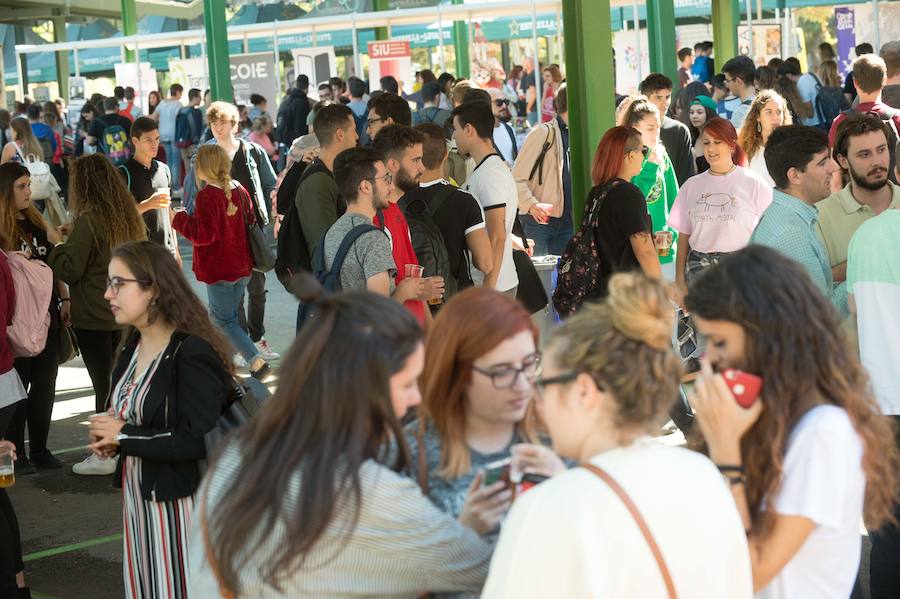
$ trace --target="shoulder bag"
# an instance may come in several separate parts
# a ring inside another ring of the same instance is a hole
[[[244,205],[244,197],[241,191],[247,192],[242,187],[232,189],[233,194],[235,191],[241,198],[241,210],[247,235],[247,239],[254,270],[265,273],[273,269],[276,261],[276,256],[271,247],[266,239],[262,229],[254,223],[249,222],[247,218],[247,211]],[[253,210],[252,202],[251,200],[249,209]]]

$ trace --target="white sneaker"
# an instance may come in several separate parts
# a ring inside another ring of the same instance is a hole
[[[118,456],[110,458],[100,458],[92,453],[91,455],[81,462],[72,466],[73,473],[80,475],[108,475],[114,473],[117,465]]]
[[[260,353],[260,356],[267,362],[278,359],[280,358],[280,354],[272,350],[266,339],[262,339],[255,344]]]
[[[241,354],[235,354],[233,361],[235,368],[245,368],[248,364]]]

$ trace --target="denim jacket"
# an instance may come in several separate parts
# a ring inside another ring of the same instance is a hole
[[[247,161],[247,167],[251,175],[253,189],[248,190],[253,200],[257,215],[257,222],[264,226],[269,225],[269,215],[271,211],[271,202],[270,195],[276,185],[276,175],[265,151],[255,143],[242,139],[237,139]],[[193,215],[195,196],[199,190],[194,173],[194,163],[195,157],[194,155],[184,181],[183,205],[188,213]],[[218,142],[214,138],[204,143],[213,145]],[[253,154],[260,158],[259,160],[253,159]]]

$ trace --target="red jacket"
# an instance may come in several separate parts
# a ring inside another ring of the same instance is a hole
[[[183,212],[177,213],[173,221],[173,228],[193,243],[193,270],[198,281],[209,284],[225,281],[232,282],[251,274],[252,264],[245,222],[255,224],[251,200],[246,190],[238,184],[231,192],[231,202],[227,199],[222,189],[208,185],[196,195],[194,216]]]
[[[419,264],[418,260],[413,248],[407,221],[397,203],[389,203],[389,207],[382,211],[385,222],[384,226],[389,233],[392,243],[392,252],[397,271],[395,281],[398,285],[405,277],[405,264]],[[422,301],[408,300],[403,305],[416,317],[420,324],[424,324],[425,316],[425,305]],[[377,216],[372,220],[377,226],[381,226]]]
[[[0,320],[4,325],[4,329],[3,334],[0,334],[0,374],[5,374],[14,368],[14,359],[11,351],[6,333],[6,327],[12,324],[15,306],[15,289],[11,271],[5,255],[0,254]]]

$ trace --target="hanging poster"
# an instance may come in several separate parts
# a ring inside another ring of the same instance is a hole
[[[410,41],[394,41],[376,41],[368,43],[369,69],[369,81],[372,89],[377,89],[380,78],[388,75],[393,76],[407,93],[412,93],[412,85],[414,81],[414,75],[412,68]]]
[[[292,88],[298,76],[304,73],[310,79],[310,91],[314,92],[319,83],[327,83],[329,78],[337,74],[336,56],[334,46],[317,46],[306,48],[296,48],[292,50],[294,62],[293,75],[288,83]]]
[[[835,7],[836,28],[838,63],[838,69],[843,79],[852,69],[852,63],[855,58],[856,35],[855,28],[855,9],[850,7]]]
[[[276,97],[277,73],[274,55],[270,52],[260,53],[231,55],[230,60],[230,70],[235,104],[241,104],[249,106],[251,94],[259,94],[266,98],[269,103],[273,105]]]

